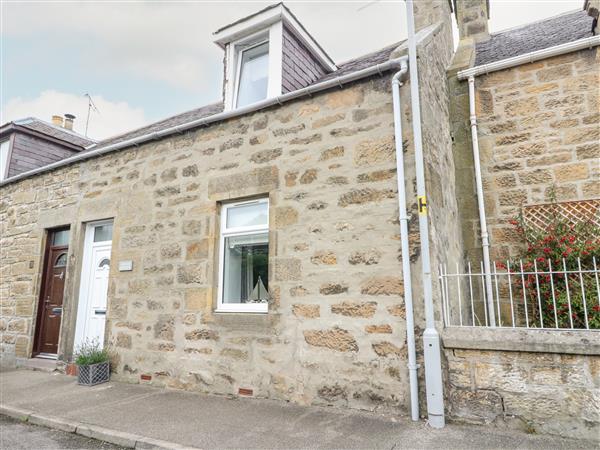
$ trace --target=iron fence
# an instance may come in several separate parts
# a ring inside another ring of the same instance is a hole
[[[440,288],[442,296],[444,322],[446,327],[463,326],[501,327],[576,330],[600,330],[600,289],[598,264],[595,257],[584,259],[574,258],[555,261],[539,258],[533,261],[518,260],[492,263],[490,273],[485,273],[481,262],[475,269],[470,262],[464,265],[456,264],[450,271],[447,265],[440,266],[439,271]],[[491,281],[491,289],[486,281]]]

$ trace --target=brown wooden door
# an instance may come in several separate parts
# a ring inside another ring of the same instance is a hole
[[[38,309],[38,315],[34,353],[56,354],[58,350],[58,344],[62,314],[68,247],[68,230],[55,230],[49,232],[45,256],[44,271]]]

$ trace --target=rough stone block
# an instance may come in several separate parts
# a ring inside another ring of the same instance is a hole
[[[271,260],[273,265],[273,275],[274,281],[293,281],[301,279],[301,260],[296,258],[277,258]]]
[[[274,166],[255,168],[254,170],[229,175],[217,177],[210,179],[208,183],[208,194],[211,199],[218,197],[227,198],[231,198],[242,195],[251,195],[276,189],[279,185],[278,169]]]
[[[377,342],[372,344],[372,349],[377,355],[381,357],[400,356],[402,355],[402,348],[398,347],[390,342],[384,341],[382,342]]]
[[[450,415],[455,418],[475,423],[491,423],[498,417],[502,417],[503,413],[503,404],[502,397],[497,393],[493,391],[473,391],[462,389],[453,389],[450,394]]]
[[[379,325],[369,325],[365,326],[365,332],[371,334],[391,334],[393,331],[391,325],[387,324],[381,324]]]
[[[403,295],[404,289],[402,278],[386,276],[387,277],[375,277],[365,280],[361,285],[361,294],[366,295],[383,295],[387,296],[392,295]]]
[[[354,153],[354,164],[357,166],[368,166],[391,162],[393,162],[395,157],[395,144],[393,136],[389,136],[375,140],[366,140],[359,143],[356,147]]]
[[[303,332],[306,341],[309,345],[326,348],[332,350],[342,352],[357,352],[359,349],[358,345],[355,339],[349,331],[337,327],[325,330],[307,330]]]
[[[185,339],[194,341],[195,340],[219,340],[219,336],[217,332],[213,330],[207,329],[196,329],[185,333]]]
[[[319,292],[323,295],[335,295],[349,292],[348,291],[348,286],[344,284],[338,283],[328,283],[320,286]]]
[[[320,316],[320,306],[312,304],[293,304],[292,307],[292,312],[295,316],[305,318],[316,318]]]
[[[588,165],[585,163],[578,163],[574,164],[567,164],[559,166],[554,169],[554,174],[557,182],[567,182],[572,181],[583,180],[588,178]]]
[[[350,317],[358,317],[371,318],[375,314],[377,307],[377,302],[354,302],[347,301],[331,305],[331,310],[333,314],[338,314]]]
[[[200,311],[204,310],[208,308],[212,305],[212,301],[211,294],[212,290],[209,288],[191,288],[184,291],[185,309],[187,311]]]

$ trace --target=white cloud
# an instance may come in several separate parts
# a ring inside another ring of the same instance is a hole
[[[50,122],[52,115],[69,113],[75,115],[74,131],[84,135],[88,108],[88,102],[86,97],[69,93],[48,90],[43,92],[37,97],[32,99],[14,98],[7,101],[2,112],[2,123],[32,116]],[[125,102],[112,102],[99,95],[92,95],[95,104],[100,112],[91,112],[89,123],[88,136],[93,139],[103,139],[144,125],[148,122],[142,109],[132,107]]]

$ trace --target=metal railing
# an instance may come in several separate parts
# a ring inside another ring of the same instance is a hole
[[[470,262],[465,265],[456,264],[451,273],[446,265],[441,265],[439,271],[439,279],[442,298],[444,323],[446,327],[465,326],[476,326],[489,327],[494,318],[497,327],[527,328],[573,330],[600,330],[600,275],[596,258],[592,257],[584,260],[580,258],[567,260],[563,259],[558,263],[541,258],[533,261],[518,260],[514,261],[494,262],[491,267],[492,287],[492,300],[488,301],[485,286],[485,275],[482,262],[474,269]]]

